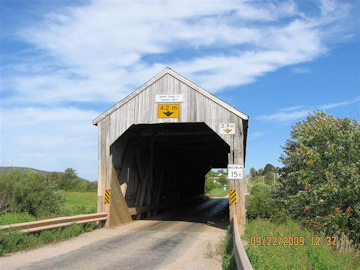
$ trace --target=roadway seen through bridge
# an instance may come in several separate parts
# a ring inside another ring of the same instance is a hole
[[[228,198],[215,198],[204,201],[194,202],[185,206],[181,206],[169,213],[157,215],[145,220],[141,220],[109,229],[101,229],[81,236],[77,238],[42,248],[22,253],[13,254],[0,260],[1,269],[116,269],[221,269],[220,255],[216,255],[216,248],[221,239],[225,236],[226,229],[229,224]],[[213,253],[214,257],[208,256]]]

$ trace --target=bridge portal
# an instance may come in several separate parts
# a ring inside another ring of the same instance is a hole
[[[204,186],[205,176],[211,168],[226,168],[228,164],[245,164],[248,116],[193,83],[169,68],[167,68],[114,106],[96,118],[92,123],[98,127],[98,199],[97,206],[98,212],[108,212],[107,226],[113,226],[144,217],[148,217],[162,209],[168,209],[176,205],[204,196]],[[233,205],[230,211],[238,212],[239,216],[245,217],[245,206],[244,193],[239,192],[239,197],[237,205]],[[237,180],[230,180],[230,186],[237,186],[239,190],[244,190],[244,182]]]

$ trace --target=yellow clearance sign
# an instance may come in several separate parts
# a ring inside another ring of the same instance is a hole
[[[179,116],[179,108],[180,108],[179,104],[158,104],[158,118],[178,118]]]

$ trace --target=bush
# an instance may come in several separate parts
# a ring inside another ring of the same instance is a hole
[[[13,224],[17,223],[21,223],[35,221],[36,219],[35,217],[26,212],[22,213],[12,212],[14,213],[8,213],[1,215],[0,216],[0,225]]]
[[[0,230],[0,256],[4,255],[11,252],[27,249],[39,246],[45,244],[63,240],[75,237],[79,235],[84,232],[89,232],[94,230],[98,227],[96,222],[91,222],[93,223],[81,224],[81,225],[74,223],[67,227],[49,230],[45,230],[38,233],[28,234],[22,233],[17,229]]]
[[[248,205],[247,208],[247,217],[250,219],[259,218],[257,217],[264,218],[270,218],[276,215],[279,210],[275,205],[272,195],[271,186],[259,183],[254,185],[251,189],[251,194],[247,196]]]
[[[283,222],[270,222],[269,220],[257,219],[246,224],[245,236],[244,237],[249,243],[246,248],[247,254],[254,269],[346,269],[359,269],[360,265],[360,260],[359,251],[354,250],[346,253],[342,252],[324,244],[314,245],[312,239],[319,237],[324,239],[324,235],[317,233],[315,234],[308,230],[303,228],[296,222],[290,219]],[[271,240],[269,246],[268,241],[262,242],[263,238]],[[300,237],[304,239],[303,245],[301,244]],[[284,238],[288,239],[285,246]],[[280,238],[282,244],[278,245]],[[289,238],[293,238],[292,244]],[[294,239],[300,240],[297,243]],[[277,237],[274,243],[274,237]]]
[[[228,226],[225,241],[225,245],[222,260],[222,266],[224,270],[233,270],[237,269],[235,257],[234,253],[233,236],[233,231],[232,226]]]
[[[206,175],[205,184],[205,193],[209,193],[209,192],[217,187],[218,186],[214,183],[213,179],[207,176]]]
[[[26,212],[37,217],[60,213],[66,201],[62,191],[58,190],[56,184],[51,182],[51,179],[42,173],[29,170],[22,172],[19,170],[11,170],[7,173],[1,175],[0,182],[0,193],[6,194],[9,198],[9,209],[13,212]]]
[[[39,238],[41,239],[42,243],[49,243],[54,241],[55,237],[55,235],[54,230],[45,230],[41,232],[40,231]]]
[[[360,134],[359,122],[347,118],[341,119],[316,111],[313,115],[309,115],[305,121],[299,122],[292,128],[291,137],[284,146],[284,153],[280,159],[284,165],[276,194],[278,204],[285,209],[289,215],[316,229],[331,234],[335,232],[339,234],[344,233],[355,241],[359,241],[360,237]]]
[[[61,235],[61,239],[66,239],[75,237],[79,235],[83,232],[83,227],[80,225],[76,223],[72,223],[72,224],[68,226],[63,229]]]

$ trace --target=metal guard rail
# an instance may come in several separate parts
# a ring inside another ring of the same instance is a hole
[[[234,215],[233,220],[233,234],[234,252],[237,268],[240,270],[253,270],[253,268],[247,255],[241,240],[238,224],[237,219]]]
[[[103,221],[107,220],[107,213],[96,213],[90,214],[81,215],[66,217],[60,217],[56,218],[37,221],[22,223],[13,224],[0,226],[0,230],[10,229],[11,228],[15,228],[20,229],[21,232],[27,233],[31,233],[40,231],[48,229],[52,229],[56,228],[63,227],[70,225],[74,222],[80,224],[99,221]]]

